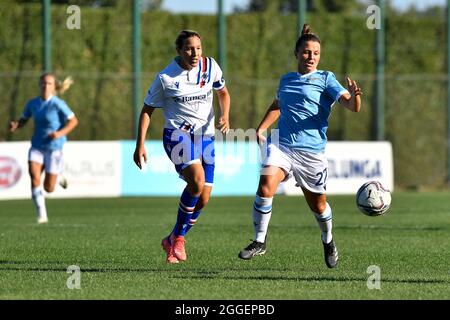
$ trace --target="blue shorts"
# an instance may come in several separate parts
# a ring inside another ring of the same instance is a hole
[[[201,163],[204,169],[205,175],[205,185],[212,185],[214,180],[215,157],[214,142],[214,137],[195,134],[179,129],[167,129],[165,128],[163,132],[163,145],[167,155],[174,164],[177,172],[181,177],[181,171],[193,163]]]

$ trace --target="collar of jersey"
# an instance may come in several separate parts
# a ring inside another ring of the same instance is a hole
[[[199,63],[195,68],[193,68],[190,70],[185,69],[182,67],[180,65],[177,60],[177,57],[176,59],[175,57],[174,62],[179,69],[183,71],[188,72],[188,73],[198,69],[200,65]]]
[[[306,74],[300,74],[298,71],[297,74],[302,78],[307,77],[317,72],[318,71],[316,68],[316,70]]]
[[[41,95],[40,98],[42,101],[47,103],[48,102],[54,97],[54,95],[50,95],[47,100],[44,100]]]
[[[188,81],[190,81],[189,78],[189,74],[193,72],[198,73],[198,68],[200,67],[200,63],[197,67],[191,69],[191,70],[184,69],[184,68],[180,66],[177,60],[177,58],[174,58],[174,62],[179,69],[183,72],[186,72],[188,77]],[[193,77],[195,78],[198,76]]]

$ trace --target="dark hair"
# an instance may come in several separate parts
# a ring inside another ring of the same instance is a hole
[[[309,24],[304,24],[303,27],[301,35],[298,39],[295,46],[295,54],[297,54],[299,50],[299,49],[304,43],[308,41],[312,41],[320,43],[321,42],[319,37],[316,34],[312,33],[311,28]]]
[[[200,40],[201,38],[199,34],[199,33],[193,30],[182,30],[177,37],[175,43],[176,49],[180,49],[183,47],[185,40],[191,37],[198,37]]]

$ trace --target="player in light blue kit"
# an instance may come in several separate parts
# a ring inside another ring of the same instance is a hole
[[[40,96],[29,100],[26,105],[21,117],[18,121],[11,121],[10,126],[10,131],[13,132],[17,129],[23,127],[32,116],[34,119],[34,131],[31,142],[31,146],[28,157],[29,171],[31,182],[32,199],[37,209],[38,220],[38,224],[47,223],[48,219],[44,196],[41,186],[41,174],[45,169],[44,190],[50,193],[54,191],[56,183],[61,176],[63,165],[63,146],[67,139],[66,135],[74,129],[78,123],[78,121],[75,115],[68,106],[65,101],[56,96],[57,93],[61,94],[69,88],[73,81],[69,77],[61,83],[57,82],[56,78],[53,74],[45,73],[40,78]],[[65,188],[67,186],[65,180],[60,180],[60,184]]]
[[[133,159],[138,167],[142,168],[147,159],[147,153],[144,146],[146,133],[149,126],[152,114],[155,108],[162,108],[165,120],[163,135],[163,145],[168,156],[175,166],[176,171],[187,183],[179,202],[177,219],[174,228],[167,236],[162,239],[162,246],[166,253],[166,259],[168,263],[176,263],[186,260],[185,239],[186,234],[196,222],[202,209],[206,206],[210,197],[214,178],[214,136],[215,132],[213,102],[213,91],[217,93],[221,113],[218,123],[218,128],[225,134],[229,129],[229,119],[230,97],[220,68],[213,58],[202,56],[201,38],[197,32],[190,30],[182,30],[178,36],[175,43],[178,56],[163,70],[157,75],[148,92],[140,115],[138,135]]]
[[[255,235],[254,241],[239,253],[239,257],[246,260],[266,252],[267,231],[272,211],[272,200],[279,184],[293,176],[297,185],[302,188],[305,198],[321,229],[325,260],[326,265],[330,268],[337,266],[338,254],[332,235],[332,210],[326,199],[326,188],[328,163],[324,154],[327,138],[328,119],[334,102],[338,102],[347,109],[359,113],[361,106],[361,90],[354,81],[347,77],[348,91],[339,83],[332,72],[317,69],[320,60],[321,46],[319,37],[311,33],[309,25],[304,24],[302,34],[297,40],[294,53],[298,62],[298,72],[291,72],[281,77],[276,97],[268,109],[257,130],[257,137],[260,145],[266,140],[263,134],[274,122],[278,120],[278,138],[272,134],[267,141],[267,156],[263,161],[259,184],[253,206],[253,219]]]

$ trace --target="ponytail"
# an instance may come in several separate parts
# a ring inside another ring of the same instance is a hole
[[[57,81],[56,86],[56,90],[58,94],[62,94],[69,89],[72,84],[74,83],[73,79],[69,76],[62,81],[63,82]]]
[[[309,34],[313,34],[312,33],[310,25],[305,23],[303,26],[301,34],[301,36]]]
[[[52,73],[50,73],[46,72],[40,76],[40,81],[42,81],[46,76],[50,76],[54,78],[55,82],[55,89],[57,94],[62,94],[70,88],[70,87],[74,82],[72,78],[72,77],[69,76],[67,77],[62,81],[57,80],[56,76]]]
[[[300,48],[305,42],[310,41],[321,43],[320,39],[316,34],[312,33],[312,29],[311,29],[310,25],[305,23],[303,26],[301,34],[296,43],[295,48],[295,54],[296,56]]]

